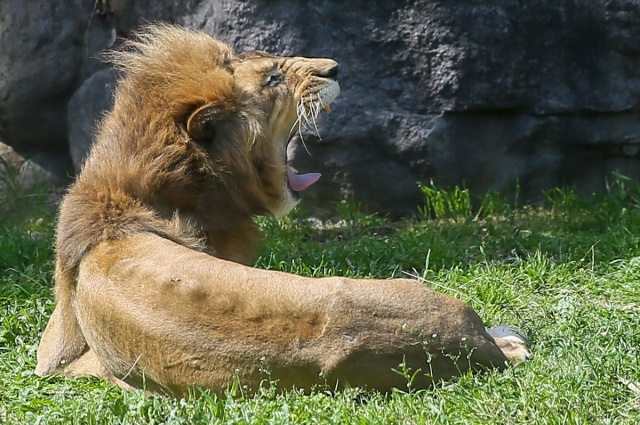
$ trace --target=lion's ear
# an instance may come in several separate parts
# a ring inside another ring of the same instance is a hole
[[[199,141],[211,141],[214,139],[216,132],[216,126],[221,117],[219,108],[211,105],[206,105],[197,109],[188,117],[186,125],[187,131],[192,138]]]

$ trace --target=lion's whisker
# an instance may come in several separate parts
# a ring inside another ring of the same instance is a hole
[[[288,136],[290,137],[295,130],[296,132],[297,127],[296,127],[300,122],[300,114],[297,108],[296,112],[297,118],[295,122],[292,125],[289,131]]]
[[[296,110],[297,118],[292,127],[289,134],[297,128],[299,136],[303,146],[308,154],[312,155],[306,145],[303,134],[303,129],[311,133],[315,133],[320,140],[321,140],[320,132],[317,123],[317,118],[324,107],[320,95],[316,97],[307,99],[305,107],[305,98],[301,99],[296,106]]]
[[[304,129],[305,129],[311,133],[313,133],[314,129],[311,125],[314,121],[315,110],[314,108],[315,104],[314,104],[313,100],[309,99],[307,103],[308,107],[304,109],[304,120],[303,125]]]
[[[316,134],[319,140],[322,140],[320,134],[319,130],[317,126],[317,118],[319,115],[321,108],[321,103],[320,96],[318,96],[316,100],[312,103],[315,107],[312,117],[313,117],[312,122],[315,129]]]
[[[296,120],[292,125],[289,131],[288,136],[290,137],[294,131],[298,128],[301,121],[301,117],[300,108],[301,106],[299,101],[296,107],[296,116],[297,116]]]
[[[298,117],[297,122],[299,122],[298,129],[298,133],[302,144],[306,152],[310,155],[311,154],[306,145],[303,135],[302,131],[303,127],[306,127],[306,122],[308,121],[307,110],[304,105],[304,97],[302,97],[297,106],[297,113]]]

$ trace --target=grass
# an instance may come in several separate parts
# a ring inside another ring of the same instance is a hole
[[[37,378],[33,373],[38,339],[53,308],[51,286],[54,215],[45,208],[46,191],[6,191],[0,203],[0,424],[191,424],[204,423],[259,424],[319,423],[334,424],[634,424],[640,421],[640,188],[620,176],[603,196],[580,197],[570,190],[548,191],[544,205],[515,207],[493,193],[473,202],[468,191],[459,188],[448,192],[432,185],[422,186],[426,201],[418,220],[394,223],[361,212],[347,204],[340,205],[341,219],[333,223],[307,220],[301,211],[282,221],[259,220],[267,236],[256,266],[312,276],[340,275],[381,278],[414,275],[436,289],[467,301],[480,313],[488,325],[507,324],[518,327],[530,337],[534,359],[502,373],[469,374],[429,390],[412,391],[401,389],[387,396],[352,389],[331,397],[320,389],[308,396],[292,391],[277,395],[267,384],[254,396],[245,396],[237,389],[234,397],[217,397],[207,392],[194,391],[194,396],[180,401],[136,391],[128,394],[98,379]]]

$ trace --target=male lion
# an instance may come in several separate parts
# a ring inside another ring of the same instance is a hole
[[[287,166],[287,144],[300,125],[328,106],[338,96],[337,63],[333,60],[275,56],[259,51],[240,53],[202,33],[167,25],[150,25],[110,58],[123,73],[116,92],[113,110],[103,119],[94,145],[83,168],[61,204],[57,234],[56,307],[42,337],[38,352],[37,375],[61,372],[68,376],[101,375],[126,388],[142,387],[181,397],[195,385],[221,393],[235,379],[255,390],[266,367],[281,388],[309,388],[317,384],[338,388],[348,385],[383,391],[406,385],[406,379],[393,371],[403,362],[414,371],[421,370],[413,383],[417,388],[476,368],[497,367],[528,356],[523,340],[513,336],[492,338],[475,312],[463,302],[435,292],[413,280],[356,280],[337,277],[315,279],[250,268],[260,234],[251,217],[263,214],[281,216],[297,205],[299,192],[319,178],[316,174],[296,175]]]

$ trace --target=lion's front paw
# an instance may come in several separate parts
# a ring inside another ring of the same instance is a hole
[[[494,338],[496,343],[501,349],[510,362],[510,363],[515,364],[527,360],[531,358],[531,354],[527,346],[528,340],[526,336],[517,330],[508,326],[501,325],[487,330],[490,335]]]

